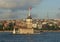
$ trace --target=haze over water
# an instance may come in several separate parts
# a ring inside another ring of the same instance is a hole
[[[13,35],[12,33],[6,32],[0,32],[0,42],[60,42],[60,32],[45,32],[40,34],[28,35]]]

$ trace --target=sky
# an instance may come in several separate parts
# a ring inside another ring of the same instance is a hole
[[[60,18],[60,0],[0,0],[0,19],[22,19],[27,17],[28,12],[28,8],[31,7],[32,7],[31,13],[32,17],[32,18],[36,18],[45,19],[48,17],[48,18],[53,19]]]
[[[60,0],[43,0],[40,4],[33,9],[34,13],[38,14],[39,19],[40,18],[44,18],[42,19],[47,18],[47,14],[48,14],[48,18],[53,19],[55,19],[60,18],[60,8],[59,10],[60,6]]]

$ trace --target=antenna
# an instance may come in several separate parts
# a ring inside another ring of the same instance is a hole
[[[47,11],[47,19],[49,19],[49,16]]]

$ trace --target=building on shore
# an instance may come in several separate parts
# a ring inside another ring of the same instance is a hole
[[[30,8],[29,8],[29,13],[25,21],[25,23],[20,24],[22,25],[21,27],[17,28],[17,32],[15,31],[16,29],[15,27],[13,31],[13,34],[34,34],[34,30],[32,26],[34,24],[32,23],[32,18],[30,13]],[[25,24],[25,25],[24,24]],[[24,25],[24,26],[23,26]]]

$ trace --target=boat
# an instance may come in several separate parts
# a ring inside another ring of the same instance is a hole
[[[15,29],[14,27],[13,34],[17,33],[15,31]]]

